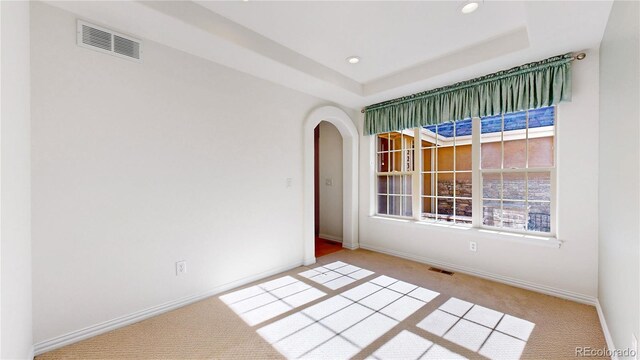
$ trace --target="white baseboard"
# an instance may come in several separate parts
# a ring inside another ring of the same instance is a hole
[[[351,245],[352,244],[343,243],[343,247],[350,250],[355,250],[359,248],[360,248],[359,244]]]
[[[615,347],[611,334],[609,331],[604,314],[600,305],[599,300],[597,300],[595,305],[597,312],[601,325],[605,338],[608,349],[612,351],[611,360],[618,360],[617,355],[613,351]]]
[[[541,293],[566,299],[581,303],[596,306],[597,300],[595,297],[555,288],[530,282],[508,277],[453,264],[432,259],[413,254],[403,252],[385,248],[361,243],[359,247],[366,249],[391,255],[443,268],[447,270],[464,273],[525,289]]]
[[[308,258],[303,261],[303,265],[306,266],[312,265],[316,263],[316,257],[314,256],[315,257]]]
[[[336,242],[342,243],[343,241],[342,237],[325,234],[319,234],[318,237],[323,239],[331,241]]]
[[[97,324],[59,336],[40,342],[34,345],[34,352],[36,356],[46,352],[110,331],[129,325],[160,314],[170,311],[237,287],[295,268],[302,265],[302,260],[288,265],[272,269],[255,275],[222,285],[200,294],[179,299],[162,304]]]

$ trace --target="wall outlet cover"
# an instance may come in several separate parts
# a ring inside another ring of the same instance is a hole
[[[469,244],[469,250],[473,252],[476,252],[477,250],[477,243],[474,241],[470,241]]]

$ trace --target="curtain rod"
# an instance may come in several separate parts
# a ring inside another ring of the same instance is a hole
[[[570,61],[578,60],[578,61],[582,60],[586,58],[586,53],[582,52],[581,52],[571,57]],[[361,113],[365,113],[366,107],[365,107],[361,109]]]

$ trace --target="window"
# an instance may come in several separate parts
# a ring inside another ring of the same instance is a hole
[[[422,219],[433,219],[448,222],[471,224],[472,220],[472,125],[471,120],[464,120],[456,123],[452,122],[426,127],[421,130],[422,172]]]
[[[378,135],[377,140],[377,210],[378,214],[411,217],[413,213],[412,196],[412,175],[414,171],[414,130],[406,130],[401,132],[394,132]]]
[[[377,135],[376,202],[377,214],[480,227],[497,228],[512,231],[552,234],[555,230],[554,213],[555,155],[555,106],[539,109],[488,117],[468,119],[397,132]]]
[[[554,162],[554,140],[555,136],[554,117],[554,107],[482,118],[481,123],[481,154],[483,225],[524,231],[551,232],[552,179],[555,175]]]

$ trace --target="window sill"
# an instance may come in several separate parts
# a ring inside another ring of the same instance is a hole
[[[412,226],[437,228],[438,230],[472,234],[476,237],[509,241],[554,248],[561,248],[563,241],[551,236],[539,236],[531,234],[526,234],[490,229],[480,228],[468,226],[423,221],[410,218],[395,217],[391,217],[376,215],[370,215],[369,218],[379,221],[396,222],[410,224]]]

